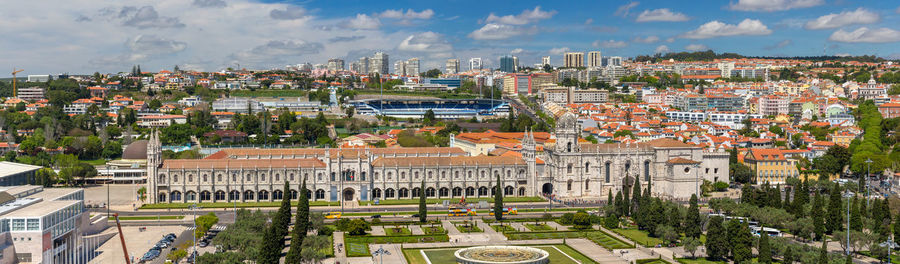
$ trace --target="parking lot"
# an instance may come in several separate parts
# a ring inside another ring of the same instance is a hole
[[[130,255],[133,260],[132,263],[135,263],[166,234],[171,233],[178,235],[177,243],[183,240],[182,235],[188,228],[181,226],[146,226],[146,230],[141,232],[137,226],[123,226],[122,230],[125,237],[125,242]],[[96,258],[89,263],[123,263],[124,257],[120,240],[117,234],[100,247],[98,251],[103,252]],[[166,255],[169,251],[163,251],[156,263],[163,263]],[[106,231],[116,233],[117,229],[113,226]]]

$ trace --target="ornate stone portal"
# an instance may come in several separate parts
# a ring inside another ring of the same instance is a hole
[[[544,250],[531,247],[519,246],[476,246],[457,250],[454,254],[456,258],[457,263],[462,264],[545,264],[549,263],[549,253]]]

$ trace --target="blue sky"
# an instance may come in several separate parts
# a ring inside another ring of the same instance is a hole
[[[859,55],[871,54],[900,59],[900,1],[796,0],[664,1],[389,1],[352,1],[146,0],[127,1],[103,0],[69,0],[64,1],[30,1],[0,10],[0,46],[0,64],[7,68],[25,68],[28,74],[83,73],[129,71],[132,65],[139,64],[146,70],[170,69],[174,65],[192,69],[212,71],[228,67],[273,68],[304,62],[323,63],[330,57],[354,60],[380,50],[389,53],[392,60],[419,57],[426,68],[441,67],[447,58],[483,57],[489,67],[496,67],[497,57],[508,54],[519,55],[521,64],[532,65],[542,56],[550,55],[554,64],[560,64],[562,52],[599,50],[606,56],[634,56],[662,51],[711,50],[757,56],[793,56],[822,55]],[[39,12],[25,12],[21,10],[43,10]]]

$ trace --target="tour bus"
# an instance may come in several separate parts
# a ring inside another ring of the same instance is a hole
[[[502,214],[505,215],[517,215],[517,208],[513,207],[504,207],[503,210]],[[492,216],[494,215],[494,212],[493,208],[491,209],[489,214]]]
[[[781,237],[783,233],[779,230],[774,228],[762,227],[751,227],[751,233],[755,236],[759,237],[761,234],[761,232],[764,232],[768,234],[768,236],[773,237]]]
[[[458,209],[452,208],[448,210],[448,216],[473,216],[477,215],[475,210],[469,209]]]
[[[325,219],[337,219],[341,218],[342,214],[341,212],[329,212],[325,215]]]

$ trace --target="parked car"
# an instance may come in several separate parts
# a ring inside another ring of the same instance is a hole
[[[373,215],[370,217],[374,219],[381,218],[381,215],[379,214],[374,214],[376,215]]]

